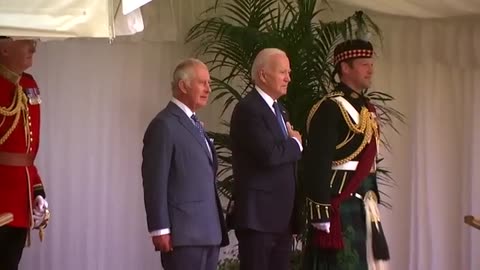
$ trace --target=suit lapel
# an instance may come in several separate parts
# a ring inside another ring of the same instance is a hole
[[[253,95],[253,99],[258,103],[258,107],[260,108],[266,122],[268,126],[272,132],[275,136],[281,139],[284,139],[284,134],[281,128],[273,111],[272,110],[255,88],[253,88],[250,93],[251,94]],[[282,116],[285,122],[286,117],[285,116],[286,112],[282,105],[280,107],[282,112]]]
[[[216,172],[218,168],[218,157],[216,151],[215,146],[213,142],[207,135],[207,140],[211,150],[212,154],[212,160],[215,173]]]
[[[205,142],[205,137],[202,137],[197,129],[194,125],[192,121],[188,118],[184,111],[181,110],[178,106],[171,102],[167,105],[167,110],[168,110],[174,115],[177,117],[180,123],[183,127],[189,131],[189,132],[200,145],[205,152],[209,159],[213,166],[213,164],[212,157],[209,152],[210,152]],[[208,142],[209,144],[210,146],[210,142]]]
[[[287,124],[285,123],[289,121],[289,117],[287,112],[283,105],[279,103],[279,105],[282,115],[285,125]]]

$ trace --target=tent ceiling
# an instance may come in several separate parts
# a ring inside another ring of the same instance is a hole
[[[441,18],[465,16],[480,15],[480,0],[328,0],[331,2],[335,2],[352,6],[357,8],[366,9],[382,13],[401,16],[406,16],[420,18]]]
[[[36,37],[44,39],[59,38],[82,37],[104,37],[111,38],[117,35],[128,35],[143,31],[143,22],[141,13],[139,8],[151,0],[63,0],[59,1],[45,0],[38,0],[34,1],[28,0],[0,0],[0,34],[10,36]],[[124,14],[124,10],[130,13]]]

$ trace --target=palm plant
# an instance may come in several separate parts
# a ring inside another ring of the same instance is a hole
[[[382,40],[380,30],[369,16],[360,11],[341,21],[324,22],[318,18],[323,10],[318,8],[316,0],[232,0],[226,1],[216,0],[214,5],[202,13],[203,18],[189,30],[186,41],[196,43],[196,53],[206,59],[212,73],[221,75],[211,77],[211,85],[214,98],[212,102],[223,102],[222,116],[233,105],[246,95],[252,87],[250,70],[255,56],[262,48],[275,47],[284,50],[289,57],[291,66],[291,79],[288,94],[280,100],[289,112],[292,125],[304,135],[306,128],[306,118],[312,105],[332,89],[332,52],[335,45],[345,39],[350,39],[370,31],[378,41]],[[233,181],[231,170],[231,155],[229,134],[210,131],[209,135],[214,139],[219,158],[219,192],[230,200]],[[404,119],[399,112],[387,105],[394,98],[382,92],[366,93],[378,104],[380,121],[383,125],[392,127],[395,119]],[[380,170],[380,184],[392,185],[393,181],[388,170]],[[300,164],[299,178],[302,177]],[[228,122],[223,123],[228,129]],[[388,149],[388,141],[384,142]]]

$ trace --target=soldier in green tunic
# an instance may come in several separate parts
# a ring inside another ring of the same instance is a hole
[[[308,224],[308,238],[304,260],[303,270],[374,270],[384,269],[389,258],[388,249],[380,222],[378,211],[379,194],[376,177],[376,160],[379,138],[379,127],[375,113],[375,108],[363,94],[370,86],[373,73],[373,45],[367,41],[357,39],[343,42],[334,49],[335,74],[341,79],[333,90],[313,106],[307,119],[307,143],[304,151],[305,179]]]

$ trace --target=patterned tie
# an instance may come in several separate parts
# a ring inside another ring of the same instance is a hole
[[[206,135],[204,130],[199,120],[195,114],[192,114],[191,118],[193,121],[195,126],[200,133],[201,137],[204,138],[205,138],[205,134]]]
[[[284,121],[282,117],[282,113],[281,112],[280,107],[277,101],[276,100],[273,104],[273,106],[275,113],[277,121],[281,128],[283,134],[285,138],[288,137],[288,136]]]
[[[204,141],[209,153],[209,157],[212,158],[212,155],[209,143],[208,142],[209,139],[208,136],[203,128],[203,127],[199,120],[195,114],[192,114],[191,118],[193,121],[195,126],[199,132],[201,136],[201,137]]]

